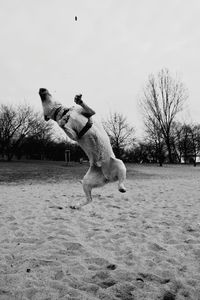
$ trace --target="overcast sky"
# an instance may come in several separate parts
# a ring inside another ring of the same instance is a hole
[[[138,106],[138,98],[150,74],[155,73],[166,66],[173,75],[177,73],[189,91],[189,97],[183,118],[200,123],[200,101],[199,97],[200,77],[200,1],[196,0],[97,0],[0,0],[0,75],[1,81],[0,102],[20,103],[24,100],[40,109],[41,105],[38,90],[41,86],[47,88],[53,95],[67,106],[73,105],[74,94],[82,93],[85,101],[98,113],[101,118],[113,111],[121,112],[127,117],[130,124],[135,126],[139,132],[143,126]],[[76,15],[78,20],[74,21]]]

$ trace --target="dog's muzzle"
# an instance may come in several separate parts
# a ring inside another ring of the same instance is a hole
[[[39,90],[39,94],[45,93],[49,91],[45,88],[40,88]]]
[[[43,88],[40,88],[39,90],[39,94],[41,98],[42,102],[46,100],[46,96],[49,95],[50,95],[50,94],[47,89]]]

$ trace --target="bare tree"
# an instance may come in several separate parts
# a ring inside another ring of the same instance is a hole
[[[48,140],[48,141],[53,139],[53,123],[51,122],[46,122],[42,114],[35,112],[33,112],[31,117],[30,119],[30,123],[29,132],[28,136],[34,137],[35,139],[42,140]]]
[[[181,162],[182,158],[186,164],[188,162],[193,162],[195,166],[196,164],[196,158],[199,152],[200,148],[200,125],[196,124],[197,125],[176,122],[173,127],[174,133],[174,148],[176,148],[176,152],[180,162]]]
[[[173,122],[178,114],[183,108],[184,101],[187,99],[187,92],[185,86],[178,79],[174,79],[169,73],[168,69],[162,69],[157,76],[151,75],[149,77],[148,82],[143,92],[143,94],[140,100],[140,106],[141,106],[144,119],[145,126],[161,133],[164,139],[167,149],[169,162],[173,162],[172,154],[171,135]]]
[[[110,138],[111,144],[116,155],[119,159],[121,157],[123,153],[125,148],[133,145],[135,139],[134,135],[135,131],[134,127],[130,126],[127,121],[126,117],[119,113],[115,112],[116,113],[110,113],[110,114],[107,120],[103,122],[104,127]]]
[[[20,105],[16,107],[5,105],[0,105],[0,146],[1,154],[6,157],[8,161],[10,161],[21,145],[24,139],[28,136],[33,135],[38,136],[45,133],[46,128],[45,124],[41,120],[36,113],[34,113],[32,108],[27,105]]]
[[[180,164],[183,155],[186,155],[186,152],[185,152],[188,146],[187,131],[187,129],[182,123],[178,122],[173,122],[173,141],[174,151],[176,154],[177,159]]]
[[[156,122],[156,119],[155,122],[149,123],[147,127],[146,125],[146,132],[147,140],[148,144],[150,144],[154,145],[155,151],[156,162],[159,162],[159,165],[162,167],[165,156],[165,145],[162,133],[159,126]]]
[[[48,156],[48,152],[50,152],[50,145],[54,144],[53,129],[53,123],[51,122],[46,122],[42,114],[35,112],[34,112],[31,119],[29,131],[26,137],[23,141],[21,149],[18,151],[22,150],[27,157],[34,156],[32,157],[37,156],[38,158],[43,159]]]
[[[200,125],[198,124],[183,124],[182,127],[181,143],[183,155],[185,163],[189,160],[190,162],[190,159],[193,163],[195,167],[196,165],[196,159],[198,154],[200,150]]]
[[[23,138],[26,134],[28,129],[28,120],[30,113],[30,108],[28,107],[23,107],[16,109],[14,107],[5,105],[1,105],[0,110],[0,129],[1,135],[0,139],[1,143],[2,154],[6,156],[7,160],[11,160],[14,152],[14,149],[19,145]]]
[[[199,155],[200,147],[200,126],[198,123],[197,125],[193,125],[192,128],[191,136],[192,140],[192,145],[194,156],[194,166],[196,166],[196,160],[198,153]]]

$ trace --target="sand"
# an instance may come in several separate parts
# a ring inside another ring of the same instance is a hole
[[[147,300],[161,299],[165,300],[200,299],[200,168],[189,166],[167,166],[161,167],[137,166],[128,166],[127,194],[119,194],[115,182],[100,189],[94,190],[94,198],[92,203],[79,210],[73,210],[69,208],[70,204],[83,200],[82,184],[74,180],[63,180],[56,182],[43,181],[39,182],[28,180],[20,182],[0,185],[0,300],[25,299],[37,300],[44,299],[80,300],[85,299],[100,299]]]

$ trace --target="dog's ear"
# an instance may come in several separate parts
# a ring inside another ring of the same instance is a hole
[[[49,118],[45,115],[44,117],[45,121],[49,121],[51,119]]]

